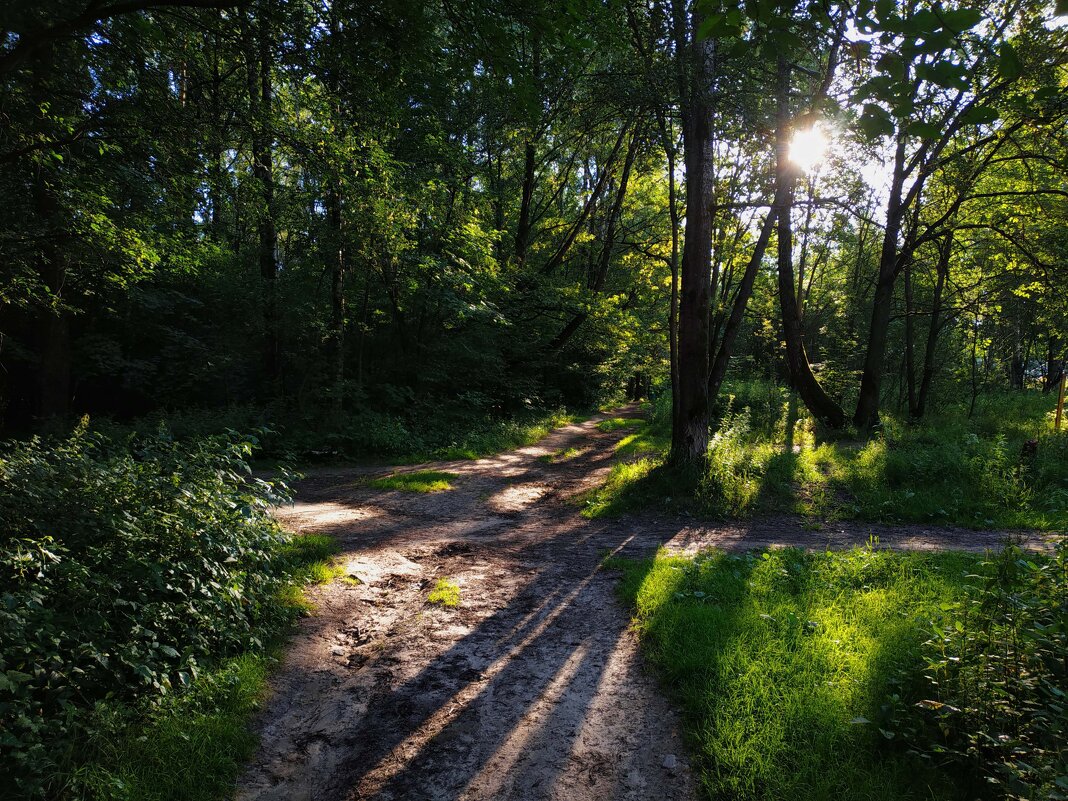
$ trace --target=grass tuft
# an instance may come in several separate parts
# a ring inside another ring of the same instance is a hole
[[[432,604],[439,605],[446,608],[455,608],[459,606],[461,599],[460,588],[456,583],[440,577],[427,597],[427,601]]]
[[[599,422],[595,425],[601,432],[613,432],[638,426],[641,424],[641,420],[633,418],[614,417]]]
[[[368,481],[368,485],[375,489],[384,490],[393,490],[424,493],[445,491],[453,489],[451,482],[458,474],[438,471],[416,471],[405,473],[397,473]]]

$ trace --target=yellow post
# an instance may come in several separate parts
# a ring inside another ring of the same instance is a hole
[[[1055,432],[1060,430],[1065,398],[1066,386],[1066,380],[1068,377],[1062,369],[1062,373],[1059,385],[1059,395],[1056,413],[1055,428]]]

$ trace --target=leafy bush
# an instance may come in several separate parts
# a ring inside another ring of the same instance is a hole
[[[84,421],[68,439],[52,443],[38,438],[4,447],[0,461],[0,784],[23,796],[52,791],[69,764],[96,702],[157,698],[192,683],[202,665],[262,644],[263,634],[283,624],[288,613],[275,599],[283,580],[274,564],[284,537],[267,510],[285,495],[285,487],[251,477],[246,461],[255,441],[233,435],[176,442],[165,432],[118,441],[90,431]]]
[[[972,794],[1011,799],[1068,799],[1068,543],[1061,541],[1052,559],[1032,558],[1011,546],[983,564],[984,575],[966,601],[949,609],[952,618],[934,627],[934,636],[925,643],[926,668],[919,702],[910,707],[898,706],[896,725],[905,732],[916,753],[953,769]]]

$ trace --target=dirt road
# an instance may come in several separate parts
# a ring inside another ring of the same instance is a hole
[[[565,799],[572,801],[691,798],[695,791],[676,714],[643,666],[626,612],[613,593],[613,577],[600,566],[606,554],[648,555],[661,545],[687,552],[710,546],[743,548],[780,544],[817,548],[863,544],[872,533],[890,548],[996,547],[1002,535],[955,530],[837,524],[810,532],[793,518],[711,527],[649,516],[602,521],[585,521],[571,498],[602,480],[613,463],[614,446],[627,432],[602,433],[594,419],[557,430],[537,445],[485,459],[418,466],[457,474],[452,491],[425,494],[372,490],[362,480],[369,471],[356,469],[317,471],[298,486],[298,502],[278,514],[295,531],[329,533],[338,537],[350,577],[314,590],[317,613],[303,621],[272,684],[273,694],[258,722],[263,745],[239,785],[238,799],[407,799]],[[451,610],[426,604],[426,595],[438,578],[449,578],[461,588],[461,605]],[[581,453],[557,464],[543,458],[570,447]]]

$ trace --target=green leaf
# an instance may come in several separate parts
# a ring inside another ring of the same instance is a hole
[[[999,52],[998,71],[1001,76],[1007,80],[1014,80],[1020,77],[1023,73],[1023,65],[1015,48],[1007,42],[1002,44]]]
[[[941,130],[939,126],[933,123],[918,121],[914,121],[907,126],[906,131],[908,134],[926,139],[935,139],[939,137]]]
[[[873,139],[883,135],[891,135],[895,129],[894,122],[885,109],[874,104],[865,104],[859,122],[861,129],[869,138]]]
[[[976,25],[983,19],[983,15],[980,10],[973,8],[962,8],[942,13],[942,17],[945,27],[959,33],[968,30]]]
[[[995,108],[984,106],[979,106],[970,110],[962,116],[961,120],[967,124],[988,124],[996,121],[999,117],[999,113]]]

